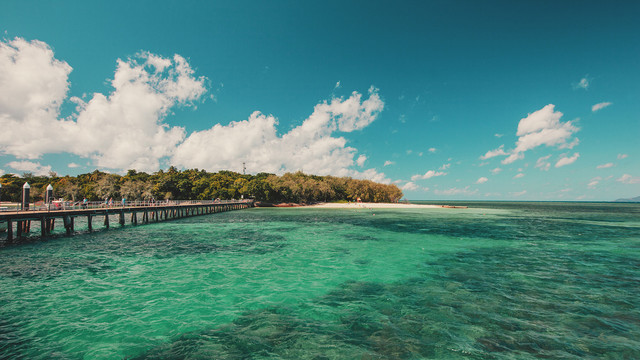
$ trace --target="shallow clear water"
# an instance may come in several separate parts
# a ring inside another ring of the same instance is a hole
[[[477,359],[548,358],[575,359],[640,359],[640,204],[520,203],[472,203],[469,209],[338,210],[332,209],[252,209],[197,217],[149,225],[84,234],[0,249],[0,359],[204,359],[208,358],[249,359],[444,359],[467,358]]]

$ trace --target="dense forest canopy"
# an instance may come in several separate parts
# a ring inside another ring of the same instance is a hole
[[[277,203],[284,202],[305,203],[335,201],[343,200],[354,201],[359,198],[366,202],[397,202],[404,195],[396,185],[389,185],[344,177],[322,176],[308,175],[301,172],[287,173],[281,176],[265,173],[253,175],[245,175],[229,171],[210,173],[203,170],[193,169],[180,171],[173,166],[166,171],[161,170],[153,174],[130,170],[124,176],[96,171],[74,177],[68,176],[60,177],[53,173],[48,176],[35,176],[26,172],[22,177],[11,174],[0,176],[0,201],[10,201],[17,202],[21,200],[23,183],[28,182],[31,187],[31,201],[42,201],[48,183],[54,187],[54,197],[77,201],[86,198],[91,201],[101,201],[106,198],[136,200],[153,199],[159,200],[202,199],[228,199],[253,198],[259,201]]]

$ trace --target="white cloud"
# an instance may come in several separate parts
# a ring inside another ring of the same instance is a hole
[[[73,163],[69,163],[67,166],[70,168],[76,168],[80,167],[80,165],[72,162]]]
[[[451,164],[449,163],[445,164],[444,164],[438,169],[441,170],[448,170],[446,169],[450,168]]]
[[[52,167],[48,165],[47,166],[43,166],[39,163],[28,161],[12,161],[6,165],[18,171],[24,172],[28,172],[32,173],[36,176],[46,176],[52,171]]]
[[[640,177],[634,177],[629,174],[625,174],[616,180],[616,181],[627,184],[633,184],[640,183]]]
[[[548,171],[549,170],[551,165],[549,161],[548,163],[548,159],[552,156],[550,155],[546,155],[548,156],[540,157],[536,162],[535,168],[540,168],[540,170]]]
[[[589,85],[590,85],[590,81],[588,77],[589,76],[585,76],[576,84],[573,85],[574,89],[588,89]]]
[[[402,191],[414,191],[419,189],[419,186],[412,182],[408,182],[403,186],[401,188]]]
[[[557,168],[568,165],[573,163],[578,159],[579,155],[579,153],[574,153],[574,155],[570,157],[564,156],[557,161],[555,165],[556,169]]]
[[[504,134],[497,133],[493,135],[496,136],[494,137],[500,138],[504,136]]]
[[[512,178],[516,179],[521,178],[525,176],[523,173],[519,173],[517,174]]]
[[[434,192],[439,195],[461,195],[459,194],[471,195],[475,194],[479,191],[477,189],[471,190],[469,186],[464,187],[466,188],[457,188],[455,187],[443,190],[435,190]]]
[[[519,197],[524,195],[528,192],[525,190],[518,192],[512,192],[511,195],[517,197]]]
[[[484,183],[488,181],[488,178],[484,177],[480,177],[476,182],[476,184],[480,184]]]
[[[190,168],[199,168],[213,171],[222,169],[241,170],[241,162],[246,162],[247,170],[255,172],[261,171],[278,173],[301,170],[305,172],[321,175],[352,176],[358,178],[366,178],[377,181],[388,181],[383,175],[371,169],[360,172],[348,169],[358,162],[354,159],[357,149],[347,146],[347,140],[343,137],[332,136],[338,131],[347,132],[352,131],[373,121],[384,105],[374,88],[371,88],[368,99],[362,101],[362,96],[355,92],[347,99],[337,98],[316,105],[312,114],[300,125],[281,136],[277,135],[276,127],[278,123],[275,117],[255,112],[246,120],[233,122],[225,126],[218,124],[207,130],[194,132],[183,142],[177,148],[171,161],[174,165]]]
[[[610,168],[615,166],[614,164],[610,162],[610,163],[603,164],[599,165],[595,168],[600,169]]]
[[[618,154],[617,157],[617,159],[624,159],[628,157],[628,154]]]
[[[334,87],[334,89],[337,89],[341,87],[341,82],[339,81],[337,81]]]
[[[444,176],[448,174],[445,172],[437,172],[433,170],[428,170],[425,174],[421,175],[413,175],[411,178],[412,181],[414,181],[422,179],[429,179],[433,177]]]
[[[386,161],[385,162],[383,166],[385,167],[388,166],[395,164],[395,162],[388,160]]]
[[[180,127],[170,127],[162,122],[174,106],[187,106],[202,96],[205,90],[203,77],[196,78],[193,71],[185,59],[176,54],[170,59],[144,52],[131,59],[117,61],[117,68],[111,83],[113,90],[108,96],[96,92],[87,103],[76,97],[68,99],[76,104],[77,113],[66,119],[58,119],[60,106],[66,97],[71,66],[54,58],[53,51],[44,43],[37,41],[28,42],[18,38],[10,43],[0,43],[0,126],[4,131],[0,135],[0,151],[21,158],[35,159],[46,153],[67,152],[92,159],[97,167],[151,171],[159,169],[159,160],[172,154],[177,144],[185,138],[184,129]],[[4,94],[18,93],[16,100]]]
[[[516,147],[507,154],[510,155],[501,162],[504,164],[510,164],[517,160],[524,158],[524,153],[539,146],[544,145],[550,147],[554,146],[560,149],[568,148],[570,149],[577,145],[579,141],[577,138],[571,140],[572,135],[580,129],[574,126],[572,121],[560,122],[560,118],[564,115],[560,112],[554,111],[555,105],[549,104],[523,118],[519,122],[516,135],[519,137],[516,143]],[[486,158],[506,154],[501,148],[489,152],[482,158]]]
[[[609,106],[613,103],[610,102],[601,102],[603,103],[599,103],[592,106],[592,112],[594,112]]]
[[[359,167],[362,167],[367,159],[367,156],[363,155],[361,155],[357,158],[356,162]]]
[[[65,98],[69,87],[68,76],[72,69],[67,63],[54,58],[54,53],[48,45],[36,40],[29,42],[18,37],[11,41],[5,42],[0,41],[0,130],[0,153],[7,153],[25,158],[36,158],[47,148],[55,147],[56,140],[47,134],[55,135],[59,134],[66,123],[57,121],[60,107]]]
[[[498,167],[496,168],[495,168],[489,171],[493,174],[494,175],[495,175],[501,172],[502,170],[502,169]]]
[[[438,150],[436,148],[432,147],[433,148],[429,148],[428,151],[432,153],[434,153]]]
[[[2,169],[0,169],[0,176],[4,175],[5,173],[6,172]]]
[[[504,155],[508,155],[507,154],[504,150],[504,145],[501,145],[500,147],[494,150],[491,150],[489,151],[484,155],[479,158],[482,160],[484,160],[498,156]]]
[[[596,187],[597,185],[602,179],[601,177],[596,177],[592,179],[591,180],[587,186],[592,189]]]
[[[163,121],[175,107],[191,105],[204,96],[206,78],[196,76],[187,61],[179,55],[166,58],[146,52],[125,60],[119,60],[111,84],[113,90],[108,94],[95,93],[86,101],[76,97],[66,99],[76,104],[76,113],[68,118],[59,120],[59,111],[69,89],[68,76],[72,69],[67,63],[55,59],[53,52],[47,44],[37,41],[27,42],[21,38],[8,42],[0,42],[0,129],[0,152],[21,158],[36,159],[46,153],[66,152],[92,159],[94,164],[104,169],[154,171],[160,168],[160,161],[170,159],[178,167],[200,168],[213,171],[223,169],[240,171],[243,160],[251,171],[285,172],[301,170],[322,175],[348,176],[389,183],[385,175],[373,169],[358,171],[350,168],[367,157],[355,158],[357,150],[348,146],[345,137],[333,135],[337,132],[350,132],[362,129],[375,120],[385,106],[376,89],[371,86],[367,100],[355,91],[347,99],[337,98],[316,105],[312,114],[299,126],[281,136],[276,135],[276,117],[255,112],[246,120],[231,123],[225,126],[218,124],[207,130],[195,132],[186,137],[184,128],[168,125]],[[26,126],[30,131],[21,131]]]

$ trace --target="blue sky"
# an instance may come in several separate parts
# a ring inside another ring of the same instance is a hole
[[[142,1],[78,2],[2,1],[0,7],[0,173],[49,172],[74,175],[99,169],[119,173],[131,168],[149,172],[168,167],[241,170],[243,161],[249,173],[297,171],[363,178],[396,183],[409,199],[564,200],[609,200],[640,195],[640,24],[640,3],[633,1],[603,2],[587,1],[421,1],[396,3],[391,1],[255,2]]]

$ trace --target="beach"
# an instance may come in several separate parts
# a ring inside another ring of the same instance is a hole
[[[438,205],[426,204],[398,203],[379,203],[361,202],[357,203],[353,202],[347,203],[321,203],[307,206],[305,207],[318,208],[347,209],[356,209],[360,208],[367,209],[412,209],[445,208],[468,208],[464,206]]]

